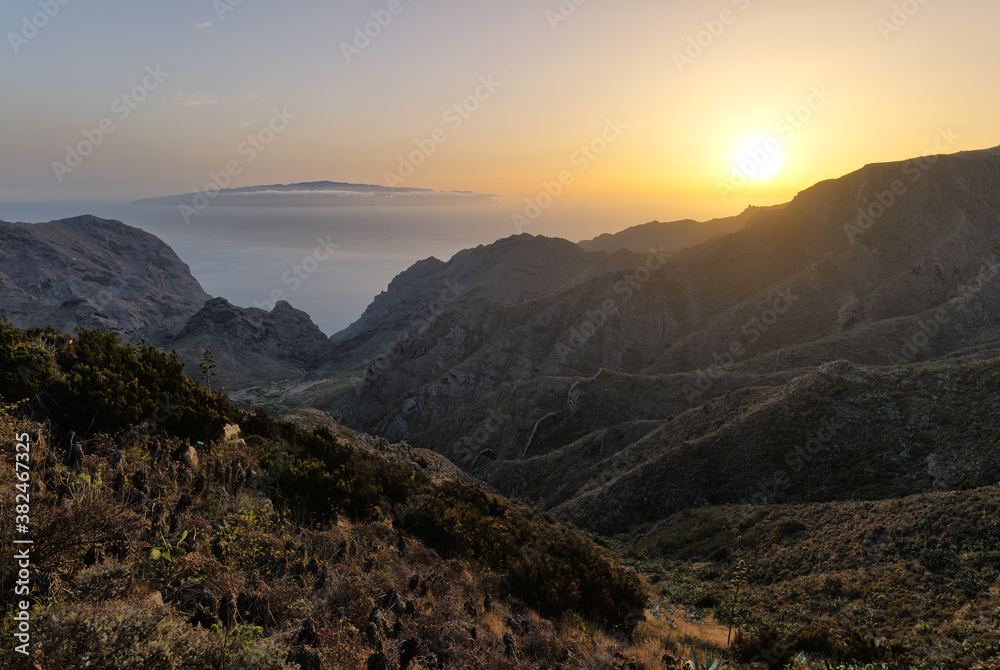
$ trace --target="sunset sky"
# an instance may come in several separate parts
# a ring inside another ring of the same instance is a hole
[[[400,156],[421,162],[401,185],[446,190],[469,190],[500,194],[514,214],[552,182],[568,175],[553,210],[600,212],[595,227],[612,231],[653,218],[709,218],[738,212],[748,204],[780,203],[820,179],[838,176],[870,162],[897,160],[943,149],[948,152],[1000,145],[1000,39],[1000,4],[992,0],[873,1],[731,0],[688,2],[633,0],[375,0],[368,2],[225,0],[118,1],[104,0],[6,0],[0,8],[0,78],[4,90],[0,134],[0,200],[132,199],[193,191],[235,159],[241,166],[232,186],[326,180],[391,185],[387,173],[400,173]],[[67,148],[88,138],[101,139],[77,167],[58,176],[53,162],[67,163]],[[252,157],[239,146],[271,125],[283,127]],[[758,179],[733,179],[734,154],[751,141],[741,164]],[[102,120],[115,126],[109,134],[99,132]]]

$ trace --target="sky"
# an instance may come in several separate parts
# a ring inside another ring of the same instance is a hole
[[[0,201],[126,200],[190,192],[215,181],[234,186],[323,180],[497,193],[501,215],[525,232],[584,238],[654,219],[706,219],[739,213],[745,206],[784,203],[805,187],[870,163],[1000,145],[1000,39],[1000,4],[992,0],[840,0],[717,0],[684,3],[665,0],[372,0],[367,2],[234,0],[5,0],[0,6],[0,80],[3,92],[0,132]]]

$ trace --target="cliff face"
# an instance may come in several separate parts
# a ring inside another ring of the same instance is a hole
[[[146,339],[155,343],[163,343],[182,328],[189,317],[196,313],[209,297],[170,247],[153,235],[118,222],[90,216],[82,216],[48,223],[34,224],[0,222],[0,306],[14,324],[24,328],[54,326],[70,332],[78,325],[111,330],[130,340]]]
[[[214,298],[205,303],[204,307],[190,319],[183,330],[170,342],[190,368],[202,361],[205,350],[210,350],[217,365],[216,373],[223,388],[237,388],[269,381],[297,379],[310,370],[316,369],[331,357],[335,348],[305,312],[295,309],[287,301],[279,301],[270,312],[257,308],[242,308],[233,305],[223,298]]]
[[[4,223],[6,309],[13,317],[60,326],[71,316],[136,337],[154,329],[193,367],[211,348],[222,387],[271,404],[317,406],[359,429],[436,450],[510,495],[541,499],[574,522],[607,531],[641,518],[653,520],[679,506],[737,502],[760,495],[769,500],[818,500],[930,490],[944,480],[927,475],[928,463],[949,461],[946,471],[977,485],[997,476],[982,448],[998,442],[992,394],[1000,362],[1000,148],[865,167],[841,178],[818,183],[781,207],[747,211],[736,231],[670,254],[666,244],[640,251],[587,251],[569,241],[522,235],[460,252],[447,262],[427,258],[397,277],[353,326],[327,339],[305,314],[282,302],[271,312],[235,307],[221,298],[193,308],[204,292],[186,289],[165,245],[131,228],[86,217],[39,227]],[[828,435],[832,424],[838,437],[819,440],[830,449],[793,483],[781,483],[789,453],[797,464],[809,436]]]
[[[377,296],[358,320],[330,338],[339,348],[333,364],[342,368],[366,365],[372,358],[390,352],[399,340],[412,338],[412,331],[424,331],[444,313],[458,307],[484,301],[500,305],[513,305],[545,297],[566,287],[579,284],[614,269],[635,264],[634,254],[624,251],[614,254],[603,252],[587,252],[569,241],[523,234],[458,252],[448,263],[432,258],[422,260],[396,277],[384,292]]]
[[[361,387],[334,396],[327,404],[358,427],[440,450],[464,467],[473,468],[507,491],[543,461],[531,457],[574,453],[559,462],[562,473],[577,484],[559,494],[565,504],[622,472],[624,464],[604,460],[624,451],[667,421],[748,387],[774,388],[776,406],[783,407],[791,381],[841,358],[859,366],[902,366],[955,355],[958,362],[998,355],[996,329],[1000,321],[1000,149],[869,166],[805,190],[786,206],[757,211],[739,231],[674,254],[619,252],[599,272],[581,262],[578,251],[547,248],[537,237],[518,240],[521,247],[536,245],[552,267],[578,267],[578,274],[545,293],[497,300],[487,288],[445,306],[438,315],[401,336],[370,365]],[[721,423],[699,421],[703,433],[733,420],[741,426],[725,439],[763,444],[774,431],[767,422],[737,419],[749,410],[728,405]],[[644,482],[654,482],[683,459],[660,459],[658,449],[687,449],[670,438],[631,455],[629,470],[642,466]],[[608,499],[595,494],[587,512],[596,514]],[[582,449],[580,443],[600,432],[599,448]],[[479,251],[486,256],[500,253],[507,240]],[[518,281],[517,273],[497,273],[495,282]],[[498,458],[483,469],[485,448]],[[701,433],[693,429],[682,442],[694,443]],[[725,444],[712,443],[717,454],[727,453]],[[807,391],[805,405],[819,400]],[[630,490],[627,478],[615,491]],[[874,421],[875,432],[890,427]],[[548,502],[552,492],[538,489]]]

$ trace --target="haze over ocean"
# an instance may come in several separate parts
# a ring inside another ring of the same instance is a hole
[[[694,210],[658,200],[638,198],[625,203],[601,198],[557,201],[521,231],[511,223],[511,215],[524,207],[524,201],[499,198],[470,205],[376,206],[234,206],[210,205],[186,224],[175,205],[136,205],[128,201],[0,201],[0,221],[37,223],[87,214],[118,220],[156,235],[174,249],[208,293],[244,307],[259,306],[270,309],[273,292],[278,291],[295,307],[306,311],[329,336],[356,320],[371,301],[398,273],[430,255],[445,261],[462,249],[489,243],[522,232],[579,241],[653,220],[669,221],[697,215]],[[320,238],[339,246],[332,260],[320,262],[306,280],[294,281],[293,267],[312,254]],[[738,214],[744,205],[733,203],[718,214]]]
[[[418,260],[432,256],[446,260],[457,251],[513,234],[508,210],[496,205],[427,207],[209,207],[187,226],[174,206],[153,206],[113,202],[0,202],[0,221],[40,222],[86,214],[118,220],[156,235],[175,250],[207,292],[244,307],[259,306],[270,309],[272,296],[281,295],[295,307],[306,311],[327,335],[337,332],[358,318],[374,296],[383,291],[394,276]],[[296,276],[292,268],[312,256],[321,239],[336,247],[331,259],[305,266],[305,281]]]

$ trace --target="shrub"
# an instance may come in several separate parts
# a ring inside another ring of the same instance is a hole
[[[59,334],[53,332],[38,335],[33,343],[26,334],[13,327],[5,315],[0,320],[0,394],[7,402],[15,402],[32,397],[51,387],[56,377],[55,359],[49,348],[49,339],[46,335],[56,338]]]
[[[403,502],[409,494],[412,474],[400,465],[386,461],[374,455],[364,453],[337,439],[325,428],[317,428],[311,434],[290,424],[294,430],[279,425],[268,428],[268,432],[275,430],[292,438],[292,450],[299,451],[297,456],[271,459],[269,464],[275,472],[278,489],[283,502],[303,512],[308,518],[318,521],[331,521],[340,513],[348,513],[358,518],[369,518],[384,494],[395,502]]]
[[[885,649],[878,640],[855,629],[851,631],[843,640],[839,655],[841,660],[868,663],[883,660]]]
[[[507,572],[512,590],[544,615],[557,615],[570,610],[577,611],[608,625],[621,623],[645,606],[646,596],[637,578],[612,562],[590,541],[577,532],[556,526],[531,509],[501,500],[471,485],[448,482],[432,495],[426,494],[415,497],[400,514],[400,522],[408,530],[421,537],[426,544],[440,551],[484,562],[493,569]]]
[[[163,670],[167,669],[206,670],[224,668],[232,670],[251,667],[266,670],[293,670],[284,660],[286,653],[251,631],[224,637],[220,634],[192,627],[179,618],[155,595],[139,602],[107,601],[100,604],[59,604],[44,610],[36,622],[37,661],[43,670],[60,670],[73,667],[85,667],[97,670]]]
[[[236,413],[223,395],[212,392],[187,378],[175,352],[168,354],[149,344],[123,344],[115,333],[77,328],[77,341],[52,330],[27,332],[14,328],[6,318],[0,321],[0,393],[7,402],[36,396],[48,405],[49,414],[68,424],[64,427],[86,435],[102,432],[116,432],[144,422],[179,436],[199,440],[215,439],[220,435],[224,424],[235,419]]]
[[[750,663],[762,661],[772,668],[779,668],[785,665],[790,657],[788,648],[780,642],[778,633],[773,627],[764,627],[752,632],[741,630],[737,630],[730,648],[737,660],[744,663]]]
[[[74,424],[83,431],[114,432],[135,424],[150,422],[179,436],[202,440],[220,438],[224,425],[234,418],[234,413],[224,396],[212,392],[187,378],[175,352],[167,354],[148,344],[123,344],[115,333],[77,328],[78,341],[71,347],[59,352],[58,362],[65,374],[65,381],[59,385],[64,406]]]
[[[831,658],[838,652],[838,644],[836,639],[828,628],[823,627],[807,628],[799,633],[793,645],[793,649],[809,653],[816,653]]]

